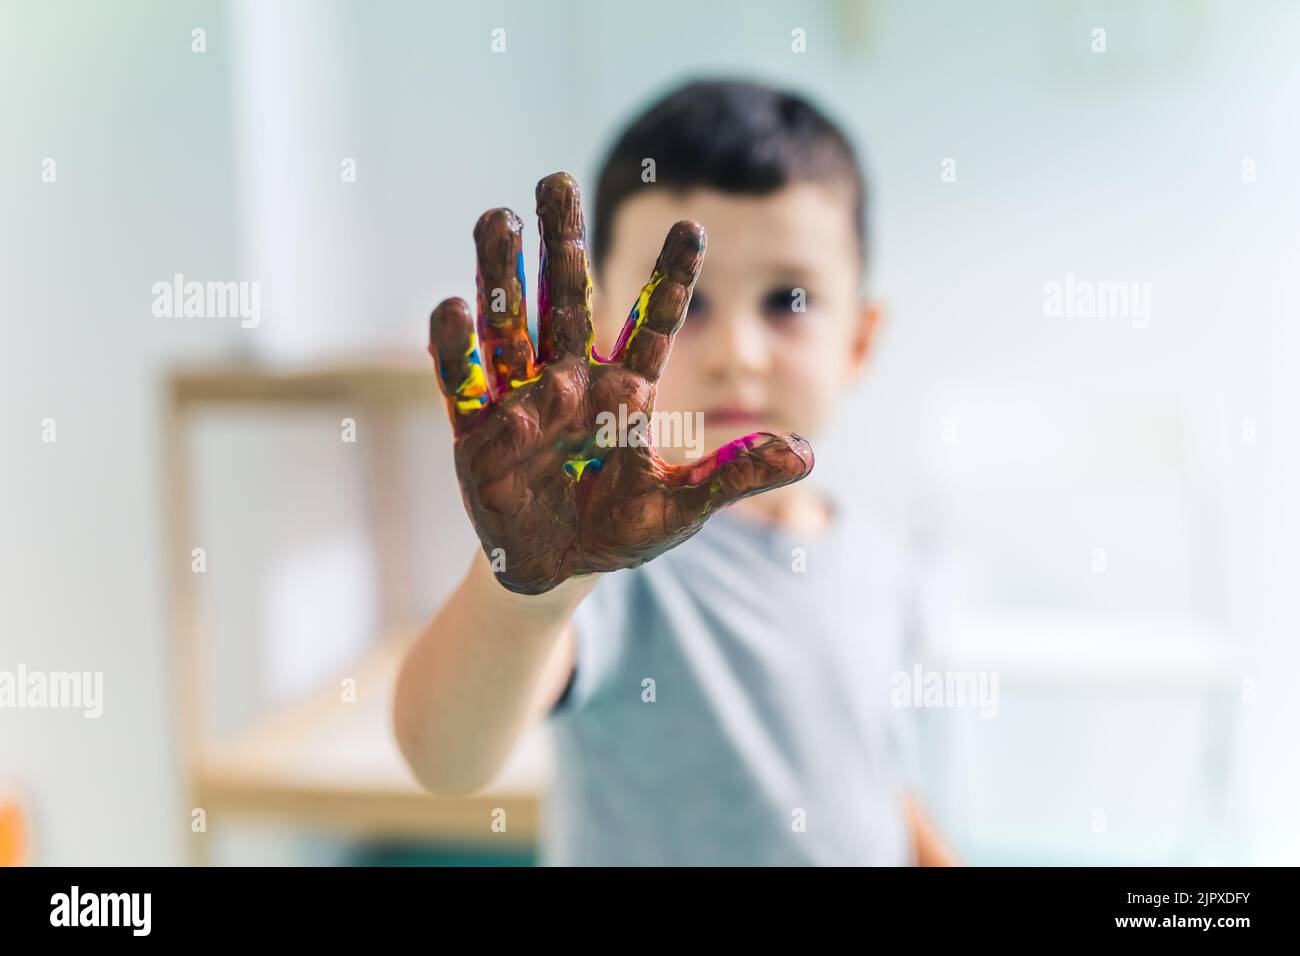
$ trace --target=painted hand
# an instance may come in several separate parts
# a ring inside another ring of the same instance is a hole
[[[650,278],[632,310],[611,356],[602,359],[593,349],[592,288],[579,189],[572,177],[559,172],[539,182],[536,192],[541,248],[537,355],[527,329],[521,220],[506,208],[484,213],[474,231],[478,257],[477,331],[467,303],[458,297],[444,300],[431,315],[430,345],[453,426],[455,465],[464,503],[499,582],[511,591],[539,595],[572,576],[639,566],[692,537],[715,510],[748,496],[796,481],[811,472],[814,458],[808,442],[799,436],[755,432],[685,466],[668,465],[649,441],[610,442],[607,424],[624,404],[627,416],[653,413],[657,384],[686,311],[703,259],[706,233],[698,224],[683,220],[672,227]]]

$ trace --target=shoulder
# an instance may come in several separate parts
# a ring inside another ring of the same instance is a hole
[[[911,551],[910,535],[905,520],[884,509],[866,502],[851,494],[827,492],[826,499],[832,511],[833,534],[848,550],[886,560],[901,566],[910,563],[909,555]]]

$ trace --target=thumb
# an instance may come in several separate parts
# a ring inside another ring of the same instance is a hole
[[[700,511],[717,509],[752,495],[780,487],[801,479],[811,472],[815,457],[807,440],[795,433],[779,434],[759,432],[734,440],[695,462],[675,468],[669,479],[676,493]]]

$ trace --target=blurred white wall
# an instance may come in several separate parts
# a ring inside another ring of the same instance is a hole
[[[1297,187],[1300,9],[1285,3],[752,3],[245,3],[4,4],[2,18],[3,176],[3,430],[12,453],[0,477],[5,529],[0,578],[0,665],[105,671],[107,705],[98,723],[56,712],[0,714],[0,772],[33,792],[44,863],[174,862],[189,818],[175,783],[163,603],[159,463],[160,373],[175,361],[252,354],[283,360],[365,351],[420,354],[428,310],[442,296],[473,291],[472,223],[487,206],[510,205],[531,221],[533,183],[563,167],[588,186],[615,125],[667,84],[700,72],[753,74],[813,92],[860,140],[874,187],[872,289],[890,305],[890,322],[872,377],[819,450],[819,474],[867,491],[886,508],[935,516],[966,568],[963,613],[1054,612],[1090,620],[1195,620],[1228,640],[1255,692],[1236,714],[1243,762],[1229,771],[1247,829],[1228,855],[1253,862],[1296,862],[1300,835],[1292,813],[1300,779],[1289,678],[1299,663],[1297,504],[1299,444],[1285,412],[1300,406],[1296,382],[1300,193]],[[265,289],[262,325],[152,317],[150,285],[179,271],[195,278],[259,280]],[[1066,277],[1151,283],[1151,323],[1044,317],[1043,284]],[[1033,782],[1002,775],[953,781],[982,806]],[[445,471],[445,435],[436,432],[424,452]],[[216,487],[243,474],[238,460],[205,477]],[[57,419],[57,443],[40,442],[42,419]],[[207,53],[190,52],[193,28],[207,29]],[[807,53],[790,52],[793,28],[807,30]],[[1094,548],[1106,548],[1106,575],[1090,573]],[[491,53],[492,29],[505,28],[506,53]],[[57,181],[40,181],[44,158],[57,160]],[[1089,50],[1095,28],[1106,30],[1106,53]],[[1043,818],[1038,833],[1080,825]],[[956,182],[941,180],[943,160],[955,159]],[[355,159],[356,182],[341,180],[344,160]],[[247,538],[263,517],[250,502]]]
[[[91,721],[72,711],[0,711],[0,774],[27,790],[35,819],[38,860],[50,864],[145,864],[176,861],[190,815],[180,802],[171,725],[174,710],[163,624],[164,581],[160,462],[162,371],[170,362],[231,354],[242,330],[225,320],[163,319],[152,316],[153,284],[177,272],[214,279],[237,278],[227,37],[219,4],[5,3],[0,18],[0,97],[4,98],[0,183],[5,345],[0,352],[0,415],[7,454],[0,478],[3,536],[0,564],[0,667],[104,672],[103,717]],[[191,53],[191,29],[208,29],[208,53]],[[43,420],[54,419],[56,442],[42,442]],[[41,181],[45,159],[54,159],[54,182]]]

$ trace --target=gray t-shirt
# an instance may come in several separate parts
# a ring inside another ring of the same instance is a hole
[[[910,592],[906,562],[899,541],[845,499],[834,498],[835,518],[822,534],[797,534],[731,511],[720,512],[691,540],[640,568],[605,575],[574,615],[578,660],[568,688],[549,716],[556,744],[556,781],[545,808],[541,862],[547,865],[902,865],[914,862],[900,797],[915,781],[908,713],[890,706],[890,676],[905,669]]]

